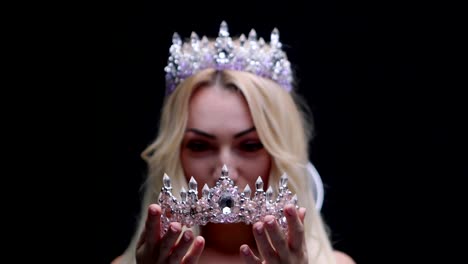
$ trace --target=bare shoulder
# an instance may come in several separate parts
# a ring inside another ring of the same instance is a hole
[[[112,261],[111,264],[120,264],[121,262],[122,256],[123,255],[119,256]]]
[[[334,252],[337,264],[356,264],[356,263],[350,256],[343,252],[335,250]]]

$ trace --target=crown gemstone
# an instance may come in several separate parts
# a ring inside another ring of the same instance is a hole
[[[171,184],[170,177],[166,174],[164,174],[163,179],[163,184],[165,188],[169,189],[171,188]]]
[[[234,200],[229,193],[224,193],[219,200],[218,205],[219,203],[220,208],[222,208],[223,215],[224,214],[229,214],[231,213],[231,209],[234,205]]]
[[[258,192],[260,190],[263,191],[263,182],[260,176],[259,176],[256,182],[256,188]]]
[[[247,184],[244,190],[244,195],[246,198],[250,198],[251,196],[251,190],[249,185]]]
[[[209,199],[208,198],[210,191],[210,190],[207,184],[205,184],[202,190],[202,192],[203,198]]]
[[[194,176],[192,176],[189,182],[189,190],[196,191],[197,189],[197,183],[195,179],[192,177]]]
[[[280,179],[280,187],[286,187],[287,185],[288,179],[286,174],[283,174]]]
[[[223,165],[221,175],[223,178],[226,177],[228,177],[229,173],[226,165]]]

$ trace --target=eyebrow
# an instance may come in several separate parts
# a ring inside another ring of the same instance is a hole
[[[216,139],[216,136],[205,132],[194,128],[189,128],[185,131],[188,132],[192,132],[201,136],[203,136],[212,139]],[[256,130],[255,126],[235,134],[234,137],[234,138],[238,138],[251,132]]]

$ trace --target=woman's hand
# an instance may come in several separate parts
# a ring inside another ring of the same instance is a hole
[[[308,256],[304,233],[304,227],[303,223],[305,215],[305,208],[300,208],[297,212],[293,205],[286,205],[284,210],[288,225],[288,233],[286,236],[283,231],[273,216],[269,215],[265,217],[263,222],[258,222],[253,225],[253,231],[258,250],[263,258],[264,262],[257,256],[255,256],[251,249],[246,245],[242,245],[240,248],[240,253],[246,263],[251,264],[266,263],[264,264],[281,263],[293,263],[295,264],[308,263]],[[271,244],[268,239],[266,233],[267,231],[271,240]]]
[[[178,238],[182,230],[180,223],[174,222],[171,223],[168,230],[165,235],[161,238],[161,207],[156,204],[151,204],[148,208],[148,214],[145,227],[140,237],[136,250],[136,259],[138,264],[175,263],[197,263],[204,247],[204,241],[203,237],[199,236],[195,239],[192,230],[186,230],[178,243],[176,244]],[[189,250],[189,249],[193,242],[193,247]]]

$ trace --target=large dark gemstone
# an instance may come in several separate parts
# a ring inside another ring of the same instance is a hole
[[[229,193],[225,193],[223,194],[222,194],[218,202],[218,203],[221,209],[226,207],[230,208],[234,206],[234,201],[232,197]]]

